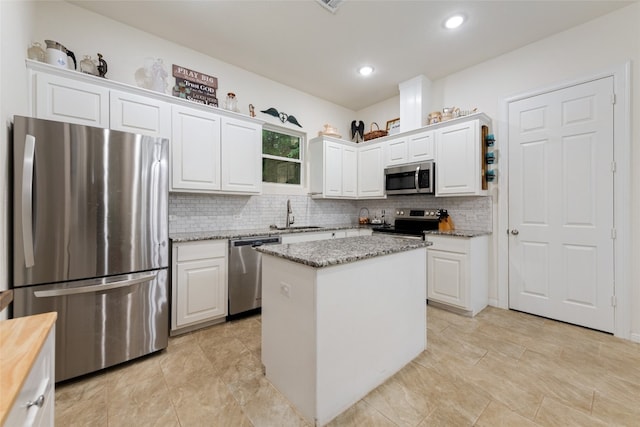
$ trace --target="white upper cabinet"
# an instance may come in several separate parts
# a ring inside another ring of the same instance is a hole
[[[316,138],[310,142],[311,192],[314,197],[335,198],[355,198],[357,194],[357,157],[355,147],[350,144],[324,138]]]
[[[171,138],[171,106],[169,103],[147,97],[116,90],[110,90],[110,123],[109,128],[117,130],[153,136]]]
[[[436,196],[483,195],[487,195],[487,189],[483,188],[484,160],[482,156],[482,127],[488,128],[488,123],[480,119],[475,119],[435,129],[436,157]]]
[[[172,169],[171,191],[209,192],[221,189],[220,173],[221,161],[221,119],[219,115],[192,108],[180,106],[172,106],[172,118],[171,165]]]
[[[408,157],[409,163],[434,160],[435,156],[434,137],[434,130],[426,131],[408,136]]]
[[[170,190],[178,192],[194,192],[248,194],[260,194],[262,187],[262,121],[227,111],[74,71],[63,69],[27,59],[26,63],[31,80],[30,95],[32,115],[39,118],[67,122],[171,139],[171,177]]]
[[[348,146],[344,146],[342,152],[342,192],[343,196],[353,198],[357,197],[358,193],[358,159],[356,147]]]
[[[384,145],[380,143],[370,143],[359,147],[358,156],[358,198],[377,198],[384,197]]]
[[[404,164],[409,163],[409,159],[408,140],[406,136],[397,138],[391,139],[384,142],[386,146],[385,155],[385,167],[400,165]]]
[[[434,130],[428,130],[417,133],[413,133],[384,141],[386,145],[385,167],[402,165],[424,161],[429,161],[434,159],[435,150],[434,147]]]
[[[109,89],[62,76],[40,73],[33,73],[35,91],[34,96],[33,112],[36,118],[60,121],[71,123],[105,128],[109,128]]]
[[[310,155],[311,179],[310,188],[312,196],[318,198],[370,198],[383,196],[384,192],[382,182],[384,170],[382,162],[383,154],[382,145],[357,144],[328,137],[318,137],[310,141]],[[366,150],[364,156],[362,150]]]
[[[234,118],[222,117],[222,164],[221,168],[222,174],[222,190],[231,192],[252,193],[260,193],[262,186],[262,125]]]

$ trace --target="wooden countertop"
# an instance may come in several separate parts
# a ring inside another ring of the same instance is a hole
[[[0,291],[0,312],[4,310],[13,300],[13,291],[12,289],[4,291]]]
[[[57,319],[57,313],[52,312],[2,321],[0,321],[0,425],[3,425],[44,343],[49,332]]]

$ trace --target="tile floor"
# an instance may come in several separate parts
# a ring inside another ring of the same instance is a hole
[[[428,349],[394,376],[335,419],[331,426],[583,426],[640,425],[640,345],[597,332],[513,311],[487,308],[472,320],[428,306],[427,323]],[[260,316],[254,317],[215,326],[171,339],[166,351],[74,381],[58,385],[56,391],[56,426],[309,426],[262,375],[260,359]]]

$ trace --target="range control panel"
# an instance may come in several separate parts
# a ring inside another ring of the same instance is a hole
[[[395,214],[396,218],[405,218],[428,219],[439,219],[442,209],[417,209],[405,208],[401,208],[396,210]]]

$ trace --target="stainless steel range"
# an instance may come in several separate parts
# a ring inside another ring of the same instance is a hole
[[[447,211],[442,209],[422,209],[400,208],[395,211],[394,225],[384,225],[377,227],[373,227],[374,233],[384,233],[396,235],[400,237],[420,239],[424,239],[424,231],[429,230],[437,230],[440,218]]]

